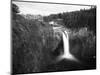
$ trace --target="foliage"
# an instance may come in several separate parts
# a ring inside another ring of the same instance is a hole
[[[12,4],[12,12],[15,13],[19,13],[20,11],[19,12],[19,8],[16,4]]]
[[[92,56],[95,56],[96,38],[95,33],[92,31],[94,31],[96,26],[95,22],[96,14],[95,8],[92,8],[88,10],[83,10],[72,12],[67,13],[53,14],[49,16],[44,17],[44,20],[47,22],[41,21],[40,21],[37,19],[26,19],[23,15],[17,14],[19,10],[19,8],[14,4],[13,3],[13,7],[12,14],[13,12],[12,21],[12,63],[13,65],[12,69],[14,74],[21,73],[27,73],[38,72],[42,72],[46,70],[46,66],[51,64],[54,63],[57,55],[56,56],[57,51],[62,50],[63,50],[62,39],[61,40],[61,35],[52,33],[54,32],[52,28],[48,23],[49,21],[60,18],[63,19],[63,22],[65,26],[69,28],[70,45],[70,49],[73,54],[80,59],[91,62],[90,59],[94,57]],[[58,35],[58,37],[54,37],[57,35]],[[60,39],[57,38],[60,36]]]
[[[95,64],[96,59],[95,61],[96,57],[95,59],[96,55],[96,37],[94,33],[92,32],[94,31],[91,31],[85,27],[83,28],[78,29],[80,30],[74,30],[69,32],[70,46],[70,50],[73,55],[74,55],[80,60],[86,63],[88,63],[89,67],[92,63],[92,66],[95,66],[96,62]]]
[[[52,34],[52,27],[51,27],[47,24],[39,21],[37,20],[30,20],[26,19],[20,15],[16,15],[16,16],[12,21],[12,47],[13,47],[12,50],[13,56],[12,54],[13,58],[13,73],[23,73],[36,72],[40,72],[42,70],[41,67],[41,66],[45,65],[49,62],[50,64],[51,59],[50,55],[50,51],[51,51],[53,47],[51,47],[55,45],[51,43],[53,42],[51,35],[52,37],[53,32]],[[52,44],[50,47],[49,44]],[[48,60],[45,60],[46,59]]]
[[[90,9],[85,9],[87,10],[84,9],[79,11],[67,12],[57,14],[53,14],[49,16],[45,16],[44,19],[44,21],[48,22],[53,20],[56,19],[60,18],[64,20],[63,21],[64,25],[68,28],[78,28],[76,29],[84,27],[88,27],[89,29],[94,31],[95,34],[96,32],[96,7],[94,7]]]

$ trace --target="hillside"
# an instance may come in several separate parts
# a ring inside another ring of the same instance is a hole
[[[13,74],[30,73],[44,72],[63,71],[78,70],[91,69],[95,69],[96,67],[96,28],[95,30],[96,24],[96,14],[95,12],[96,8],[92,8],[88,10],[83,10],[72,12],[67,12],[59,14],[56,14],[44,17],[44,20],[40,21],[37,17],[35,18],[31,15],[25,17],[25,15],[19,14],[19,8],[15,5],[13,5],[12,12],[12,26],[11,24],[12,30],[12,70]],[[56,33],[55,34],[51,24],[48,23],[51,21],[55,21],[61,25],[64,25],[65,29],[68,29],[69,36],[70,52],[81,61],[81,64],[67,60],[63,60],[59,62],[56,62],[55,60],[61,50],[63,51],[63,43],[61,35],[60,36],[58,32]],[[61,20],[58,22],[56,21]]]
[[[91,9],[83,9],[79,11],[67,12],[65,12],[57,14],[52,14],[48,16],[44,16],[44,21],[49,22],[53,20],[60,19],[64,20],[61,22],[68,28],[70,28],[75,29],[76,27],[76,29],[84,27],[86,27],[95,32],[93,33],[96,33],[96,7],[92,7]]]

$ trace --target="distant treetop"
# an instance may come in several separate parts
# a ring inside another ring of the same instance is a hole
[[[20,11],[19,12],[19,8],[16,4],[12,4],[12,12],[15,13],[19,13]]]

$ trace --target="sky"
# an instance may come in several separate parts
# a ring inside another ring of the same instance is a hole
[[[73,5],[69,5],[65,4],[67,5],[59,4],[54,4],[40,3],[26,2],[21,2],[13,1],[13,3],[17,5],[19,8],[21,14],[27,14],[38,15],[47,16],[51,14],[54,14],[66,12],[76,11],[82,9],[88,9],[92,7],[88,6],[83,6]]]

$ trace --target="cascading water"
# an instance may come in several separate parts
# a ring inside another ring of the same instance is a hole
[[[62,32],[63,45],[64,50],[63,55],[62,53],[59,57],[58,55],[58,60],[67,59],[68,60],[79,61],[70,53],[69,46],[69,38],[67,30],[66,31],[64,27],[64,30],[62,27],[58,28],[60,27],[56,28],[56,30],[58,30],[61,34]]]
[[[63,59],[65,59],[77,61],[77,59],[70,53],[69,46],[69,38],[68,33],[65,29],[65,31],[62,31],[63,44],[64,46],[63,45],[64,49],[64,51],[63,56],[62,54],[60,58]]]

